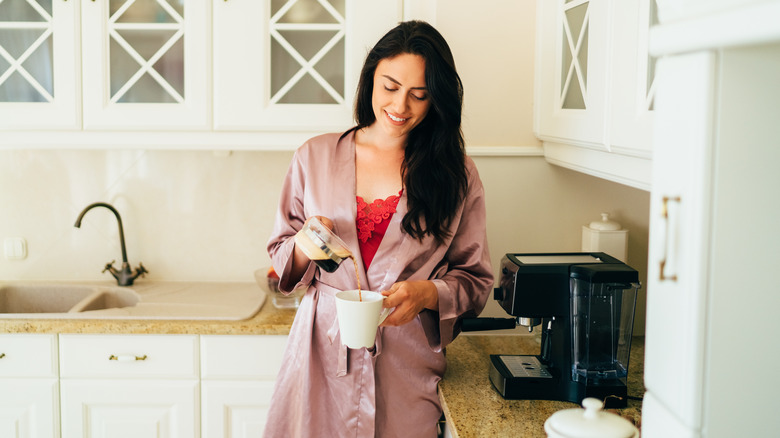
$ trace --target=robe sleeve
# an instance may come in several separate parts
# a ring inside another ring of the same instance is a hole
[[[439,311],[424,310],[420,315],[430,348],[439,351],[453,341],[460,331],[460,320],[464,317],[475,317],[482,311],[488,299],[494,278],[488,248],[486,229],[486,212],[484,188],[472,160],[468,157],[469,187],[455,232],[442,264],[434,275],[433,280],[438,292],[439,302]]]
[[[294,236],[302,227],[306,219],[306,213],[304,209],[304,196],[306,184],[306,155],[303,148],[299,148],[295,153],[283,183],[273,231],[269,239],[267,247],[274,269],[280,277],[279,290],[286,294],[298,288],[311,284],[317,266],[310,262],[308,267],[301,279],[295,283],[289,278],[292,267],[292,254],[294,247]]]

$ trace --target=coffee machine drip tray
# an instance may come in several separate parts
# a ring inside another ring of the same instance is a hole
[[[521,378],[525,377],[536,378],[553,378],[546,366],[542,364],[536,356],[500,355],[498,358],[506,368],[509,373],[511,378]]]
[[[569,393],[559,395],[561,382],[560,372],[557,372],[541,362],[539,356],[529,355],[490,355],[491,366],[489,372],[489,379],[498,392],[505,398],[514,400],[523,399],[570,400]]]

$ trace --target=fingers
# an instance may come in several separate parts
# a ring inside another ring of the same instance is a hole
[[[385,320],[382,325],[385,326],[397,326],[405,324],[411,321],[426,307],[426,303],[431,302],[430,293],[436,293],[436,290],[429,281],[405,281],[396,283],[387,291],[381,292],[386,297],[383,304],[384,308],[395,308]]]
[[[323,216],[312,216],[318,219],[324,225],[329,229],[332,230],[334,225],[332,220],[330,218]]]

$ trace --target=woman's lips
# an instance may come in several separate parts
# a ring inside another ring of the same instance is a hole
[[[390,120],[395,123],[400,124],[401,124],[408,120],[410,118],[403,118],[395,116],[385,111],[385,112]]]

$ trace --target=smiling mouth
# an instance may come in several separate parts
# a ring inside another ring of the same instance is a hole
[[[407,118],[402,118],[396,117],[386,112],[387,116],[392,120],[396,122],[403,122],[409,119]]]

